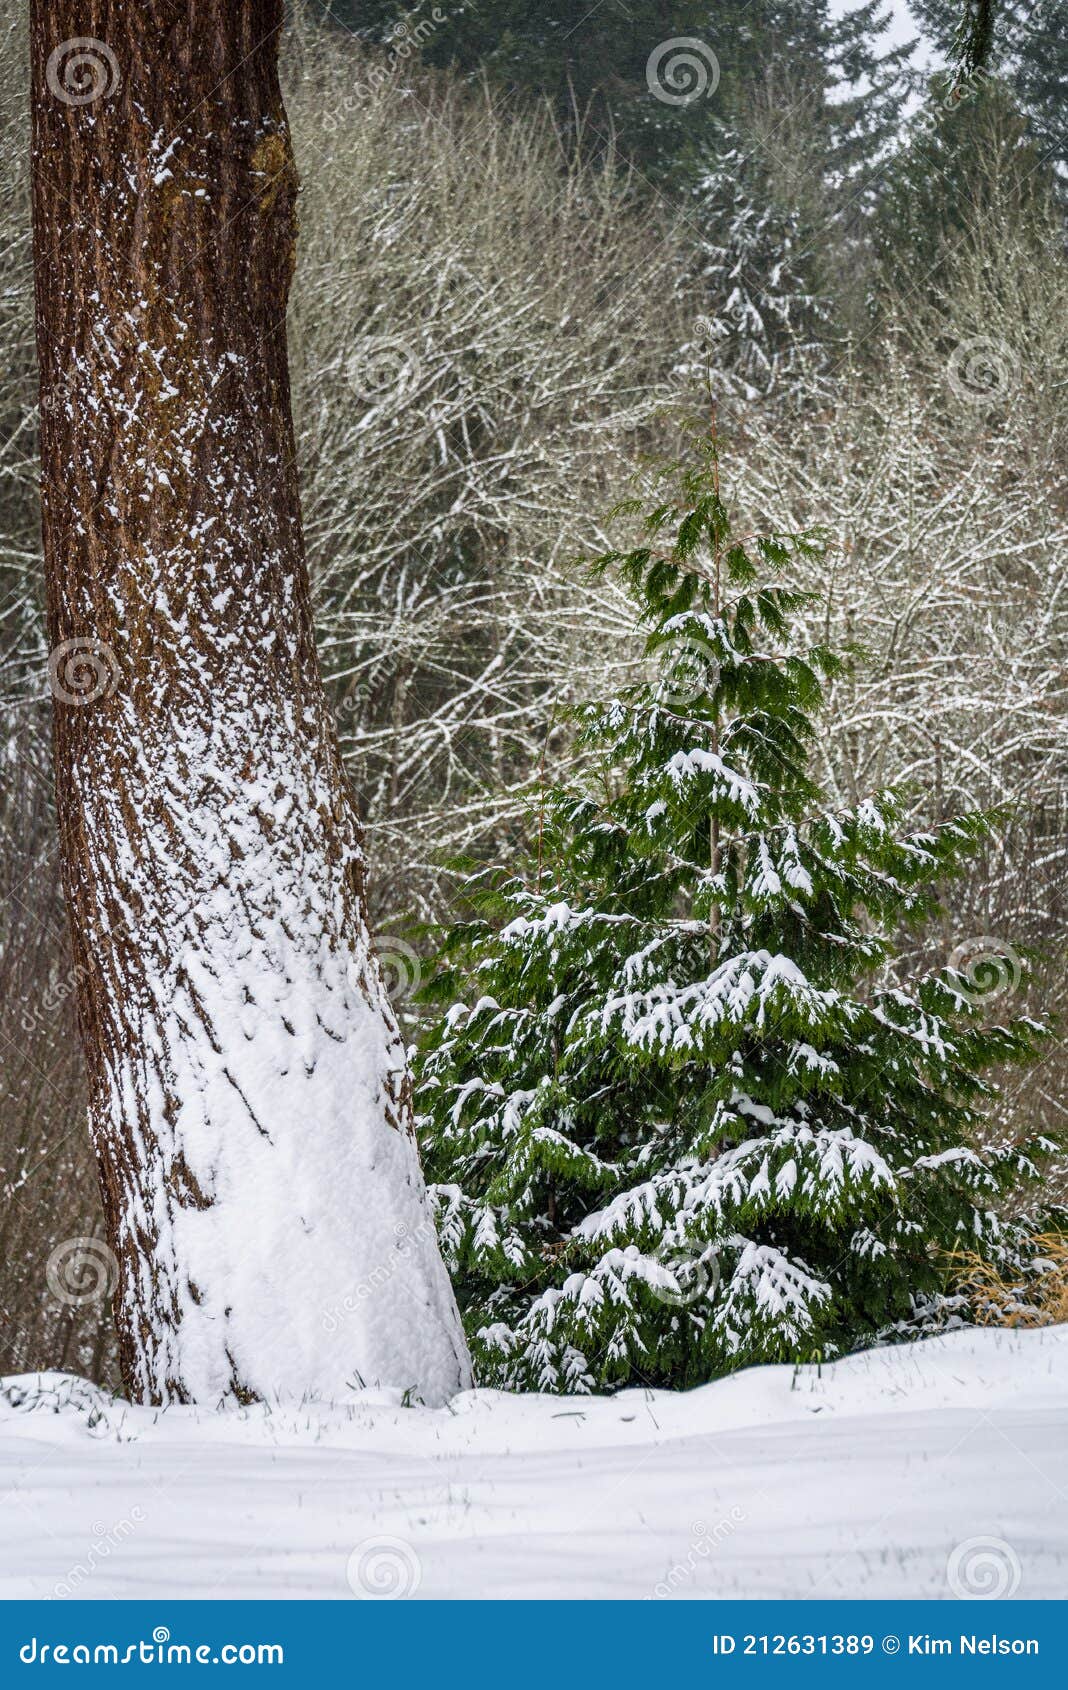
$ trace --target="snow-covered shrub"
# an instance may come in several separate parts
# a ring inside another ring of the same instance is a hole
[[[773,188],[764,151],[751,138],[722,126],[718,146],[691,187],[688,211],[696,238],[696,277],[708,305],[697,325],[719,393],[739,405],[772,396],[777,406],[789,399],[789,382],[803,369],[809,380],[816,379],[828,362],[828,343],[832,334],[830,301],[815,285],[810,235],[797,204],[779,203]]]

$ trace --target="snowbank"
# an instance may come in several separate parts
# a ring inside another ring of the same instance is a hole
[[[345,1406],[144,1410],[114,1401],[84,1382],[56,1374],[5,1380],[0,1388],[0,1496],[3,1512],[0,1593],[3,1597],[624,1596],[636,1598],[1008,1595],[1063,1598],[1068,1583],[1068,1327],[1026,1333],[968,1332],[867,1353],[820,1369],[760,1368],[685,1394],[632,1391],[608,1400],[465,1392],[444,1409],[406,1408],[388,1393],[366,1392]]]

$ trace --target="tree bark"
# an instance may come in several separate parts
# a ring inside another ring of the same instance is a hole
[[[288,381],[285,314],[295,249],[297,180],[276,69],[283,0],[32,0],[33,192],[44,530],[60,837],[90,1091],[90,1121],[118,1280],[115,1304],[125,1382],[134,1398],[155,1402],[336,1394],[361,1383],[407,1388],[430,1402],[468,1382],[467,1354],[424,1197],[403,1050],[365,924],[362,843],[317,665],[302,537]]]

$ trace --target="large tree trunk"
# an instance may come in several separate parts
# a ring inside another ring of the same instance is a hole
[[[356,1383],[395,1385],[437,1401],[467,1382],[467,1355],[427,1209],[412,1131],[403,1046],[386,999],[365,922],[361,841],[316,663],[301,529],[287,371],[285,308],[294,259],[296,177],[276,69],[283,0],[34,0],[32,16],[34,213],[45,545],[59,818],[96,1148],[110,1242],[118,1261],[117,1317],[126,1383],[135,1397],[155,1401],[335,1394]]]

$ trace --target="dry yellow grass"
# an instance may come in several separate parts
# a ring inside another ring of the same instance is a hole
[[[1034,1239],[1038,1252],[1034,1265],[1036,1274],[1024,1283],[1007,1281],[975,1252],[958,1252],[953,1256],[955,1289],[966,1299],[973,1319],[981,1325],[1021,1328],[1032,1328],[1068,1322],[1068,1236],[1052,1232],[1039,1235]]]

